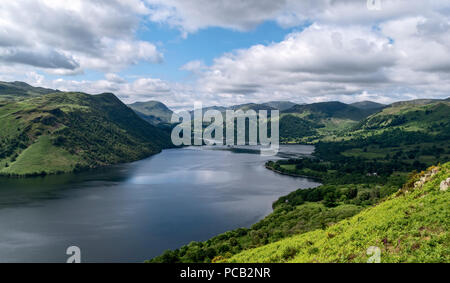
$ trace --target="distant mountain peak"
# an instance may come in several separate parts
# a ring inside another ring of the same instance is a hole
[[[262,104],[265,105],[281,111],[285,111],[293,107],[298,104],[289,101],[270,101]]]
[[[136,102],[132,104],[127,105],[132,109],[143,119],[150,123],[154,125],[165,124],[170,124],[173,115],[173,111],[167,107],[164,103],[157,101],[151,100],[144,102]]]
[[[352,106],[362,109],[380,109],[386,107],[387,105],[371,101],[360,101],[362,102],[358,102],[350,104]]]
[[[34,87],[24,82],[17,81],[11,82],[0,82],[0,99],[7,100],[15,100],[23,98],[27,98],[39,96],[51,93],[59,92],[58,90],[50,89],[39,87]]]
[[[348,119],[358,121],[363,119],[373,113],[373,112],[366,110],[360,109],[356,107],[337,101],[332,101],[328,102],[322,102],[304,105],[297,105],[284,112],[287,113],[310,113],[310,115],[318,116],[324,118],[333,118]]]

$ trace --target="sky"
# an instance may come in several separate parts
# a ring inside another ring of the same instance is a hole
[[[448,98],[450,91],[450,1],[392,0],[138,0],[18,0],[12,1],[0,0],[0,81],[24,81],[33,85],[68,91],[81,91],[93,94],[112,92],[127,104],[138,101],[158,100],[175,109],[191,109],[196,101],[206,106],[264,102],[276,100],[288,100],[299,103],[308,103],[337,100],[348,103],[367,100],[383,103],[421,98]]]

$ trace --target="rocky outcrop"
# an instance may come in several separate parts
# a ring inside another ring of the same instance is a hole
[[[440,187],[440,191],[442,191],[446,192],[448,189],[450,185],[450,178],[447,178],[447,179],[441,182]]]
[[[416,182],[415,183],[415,188],[419,188],[421,187],[428,181],[433,177],[439,172],[439,168],[437,167],[433,167],[429,169],[428,172],[424,173],[421,174],[420,179]]]

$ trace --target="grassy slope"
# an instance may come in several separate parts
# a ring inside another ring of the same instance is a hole
[[[33,87],[25,83],[21,82],[0,82],[0,101],[5,101],[16,100],[33,97],[44,95],[46,94],[58,92],[58,91],[50,89],[43,88],[37,87]]]
[[[168,108],[167,106],[160,102],[156,101],[150,101],[146,102],[139,102],[129,105],[128,106],[136,112],[139,116],[153,125],[157,125],[163,123],[170,124],[172,119],[173,111]]]
[[[288,134],[281,132],[280,134],[282,142],[287,143],[293,142],[298,143],[313,143],[319,140],[333,140],[335,136],[350,129],[358,124],[357,123],[371,114],[378,111],[377,109],[361,109],[353,106],[338,102],[325,102],[306,105],[297,105],[283,112],[280,124],[281,129],[285,128],[289,129],[296,128],[296,130],[292,131]],[[308,124],[308,127],[303,126]],[[299,127],[296,125],[302,125]]]
[[[315,143],[322,141],[340,141],[366,137],[370,135],[379,135],[386,131],[399,130],[407,132],[414,132],[425,133],[435,135],[450,132],[450,124],[448,120],[448,114],[450,110],[450,103],[447,101],[436,101],[430,100],[426,104],[413,101],[410,103],[397,103],[383,109],[379,108],[371,109],[356,109],[356,107],[338,103],[327,103],[295,106],[282,114],[282,117],[293,116],[305,120],[312,125],[305,131],[297,131],[287,136],[281,135],[282,142]],[[284,119],[288,124],[284,125],[280,123],[281,127],[291,128],[295,126],[295,123],[288,123],[293,121],[293,119]]]
[[[36,142],[26,149],[18,156],[17,160],[8,167],[1,171],[3,174],[14,174],[23,175],[31,173],[36,173],[44,171],[49,174],[55,174],[59,172],[68,172],[72,171],[77,163],[82,162],[81,158],[75,155],[72,155],[64,149],[53,145],[49,136],[42,136],[37,139]]]
[[[439,156],[438,160],[448,160],[450,157],[450,147],[448,141],[450,130],[450,122],[449,118],[450,108],[450,103],[446,102],[435,102],[425,105],[406,104],[405,103],[386,108],[381,112],[371,116],[363,121],[352,131],[348,133],[344,140],[355,139],[366,139],[372,136],[376,137],[388,133],[393,133],[397,130],[397,135],[403,135],[416,133],[424,135],[424,138],[411,141],[406,144],[402,143],[394,144],[390,147],[381,146],[374,144],[364,149],[360,147],[347,150],[341,153],[346,156],[358,156],[371,159],[376,158],[382,159],[397,156],[404,159],[408,159],[408,156],[417,156],[418,161],[428,164],[437,162],[436,155]]]
[[[149,262],[209,262],[231,257],[239,252],[277,241],[298,234],[326,227],[330,224],[351,217],[364,209],[374,205],[394,192],[406,182],[408,173],[415,169],[425,168],[440,161],[448,162],[447,151],[438,154],[441,143],[443,149],[448,148],[448,144],[443,141],[445,124],[448,119],[444,114],[445,108],[434,112],[423,110],[428,119],[436,119],[438,124],[431,133],[424,122],[421,126],[426,135],[431,134],[439,140],[430,139],[428,145],[414,138],[406,145],[403,130],[387,138],[381,135],[392,130],[392,124],[381,131],[371,129],[359,130],[358,134],[344,139],[348,144],[340,142],[323,143],[323,140],[338,140],[339,136],[328,136],[327,129],[332,132],[352,133],[358,122],[348,120],[348,124],[336,122],[337,127],[327,126],[317,129],[324,132],[324,136],[320,137],[322,144],[317,145],[316,150],[319,157],[316,164],[307,164],[297,170],[295,161],[286,160],[274,163],[280,165],[279,172],[282,168],[286,173],[320,177],[325,185],[311,190],[299,190],[279,199],[274,205],[274,212],[266,218],[248,229],[240,229],[228,232],[201,243],[195,242],[174,251],[169,251]],[[315,127],[314,122],[296,119],[311,116],[310,112],[303,113],[283,114],[282,119],[287,116],[291,125],[284,128],[290,134],[301,128],[300,134]],[[418,160],[426,163],[417,167],[413,163]],[[295,249],[289,248],[285,254],[297,253]],[[394,153],[402,150],[403,154],[393,158]],[[374,132],[381,137],[368,139]],[[415,151],[415,158],[411,159],[409,151]],[[375,172],[379,175],[366,175]],[[379,144],[380,140],[387,144]],[[281,132],[284,124],[281,123]],[[408,112],[407,108],[402,110]]]
[[[270,101],[272,102],[263,103],[263,105],[277,109],[281,111],[285,111],[293,107],[298,104],[288,101]]]
[[[0,174],[9,175],[30,175],[59,173],[137,160],[158,152],[163,148],[168,146],[170,141],[168,134],[150,125],[141,119],[112,94],[105,94],[94,96],[81,93],[63,93],[59,92],[34,98],[0,104]]]
[[[350,204],[345,204],[331,208],[326,207],[320,202],[310,202],[296,207],[292,207],[288,205],[280,205],[276,207],[273,213],[254,225],[249,229],[243,228],[237,229],[214,237],[205,242],[193,242],[174,251],[167,251],[162,255],[147,262],[156,263],[196,263],[203,262],[208,263],[213,262],[222,258],[228,258],[242,251],[272,243],[293,235],[319,229],[331,223],[335,223],[352,216],[363,210],[363,206]]]
[[[350,104],[352,106],[362,109],[378,109],[380,110],[386,107],[386,105],[370,101],[361,101],[363,102],[358,102]]]
[[[450,102],[437,102],[425,105],[403,104],[389,107],[380,112],[369,117],[362,122],[356,129],[361,131],[368,130],[379,130],[396,128],[400,128],[407,131],[435,131],[437,128],[445,126],[448,130],[448,114],[450,110]],[[441,123],[445,123],[442,126]]]
[[[450,215],[448,208],[450,197],[448,191],[444,192],[439,190],[440,182],[450,177],[450,162],[442,166],[438,167],[439,171],[436,175],[428,177],[423,173],[411,180],[409,184],[414,184],[419,177],[426,177],[425,185],[416,184],[412,186],[407,186],[400,192],[390,197],[384,202],[374,207],[365,210],[356,216],[323,230],[318,230],[296,236],[259,248],[243,252],[231,258],[226,262],[364,262],[368,261],[367,249],[372,246],[378,247],[382,250],[381,262],[450,262],[450,239],[449,235]],[[432,169],[426,173],[430,174]]]
[[[297,105],[289,109],[286,113],[298,113],[309,112],[318,115],[326,117],[334,117],[339,118],[356,120],[360,120],[368,116],[368,112],[358,108],[343,103],[337,102],[325,102],[323,103],[318,103],[306,105]]]

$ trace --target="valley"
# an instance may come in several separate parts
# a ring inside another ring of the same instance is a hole
[[[129,199],[136,201],[142,191],[148,201],[135,216],[148,212],[148,205],[161,197],[165,198],[167,207],[165,224],[157,221],[152,224],[143,221],[134,222],[125,217],[120,224],[111,224],[106,214],[96,223],[102,227],[119,227],[134,223],[138,227],[148,227],[143,234],[136,234],[136,241],[143,250],[130,249],[125,259],[159,263],[240,262],[363,262],[367,260],[362,245],[379,246],[387,255],[385,262],[429,261],[448,262],[448,217],[434,217],[430,213],[448,202],[447,194],[436,191],[436,184],[447,179],[450,154],[450,101],[446,100],[414,100],[385,105],[367,101],[350,104],[327,102],[310,104],[276,101],[265,103],[207,107],[222,112],[229,110],[280,110],[280,139],[283,148],[277,157],[261,158],[252,147],[206,147],[173,149],[170,139],[172,110],[160,102],[152,101],[125,105],[112,93],[94,95],[32,87],[24,83],[0,83],[0,169],[3,206],[23,215],[25,223],[30,216],[19,203],[37,203],[42,197],[49,208],[56,204],[50,200],[63,191],[65,206],[69,200],[85,205],[83,194],[75,196],[70,188],[74,187],[95,189],[97,181],[106,178],[107,182],[98,188],[113,187],[124,193],[126,188],[133,188]],[[185,215],[183,225],[172,218],[186,210],[180,208],[181,202],[192,201],[198,206],[199,200],[213,203],[215,208],[203,204],[201,213],[221,212],[232,217],[227,221],[203,218],[197,213]],[[366,217],[370,220],[378,215],[382,218],[376,225],[387,225],[383,219],[396,218],[388,235],[375,233],[363,241],[355,236],[363,230],[374,229],[370,224],[353,225],[354,229],[341,228]],[[426,204],[431,207],[410,218],[410,234],[418,229],[419,236],[410,237],[398,230],[401,225],[399,215],[409,206],[421,206]],[[79,242],[97,254],[89,257],[89,261],[100,261],[104,250],[98,242],[76,237],[68,227],[66,238]],[[163,225],[176,225],[186,228],[177,240],[166,242],[174,233]],[[430,246],[417,244],[417,237],[425,237],[438,247],[433,253],[426,253]],[[425,197],[423,202],[417,202],[409,196],[410,192],[439,199],[436,203]],[[52,249],[46,260],[56,260],[58,252],[41,242],[35,242],[43,249]],[[69,214],[60,216],[81,220],[89,216],[69,210]],[[249,202],[247,217],[240,220],[236,217]],[[352,251],[328,248],[329,241]],[[114,261],[119,257],[115,250],[108,254],[108,261]],[[123,208],[129,204],[120,203],[114,193],[110,200]],[[414,184],[426,175],[427,183],[419,188]],[[237,198],[247,201],[224,208],[223,203],[233,204]],[[315,152],[305,153],[305,145],[315,146]],[[22,228],[16,233],[43,233]],[[191,195],[200,199],[186,198],[184,189],[188,189]],[[185,224],[201,220],[199,226],[191,227]],[[118,238],[117,247],[123,249],[123,238]],[[107,236],[86,226],[86,231]],[[161,196],[159,190],[169,189],[168,195]],[[93,204],[106,206],[94,197]],[[118,228],[124,236],[131,230]],[[219,190],[215,193],[207,192],[212,186]],[[395,207],[392,213],[383,207]],[[156,245],[146,243],[151,237]],[[230,173],[224,164],[234,168]],[[155,233],[162,237],[155,242]],[[88,206],[86,212],[96,210]],[[211,160],[222,160],[219,165]],[[162,211],[152,211],[158,216]],[[177,211],[170,210],[177,205]]]

